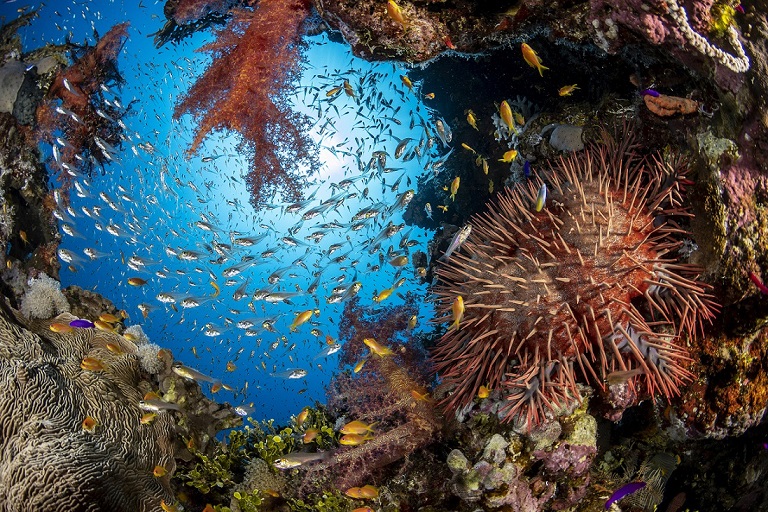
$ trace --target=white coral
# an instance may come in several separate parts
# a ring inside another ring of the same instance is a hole
[[[137,353],[141,367],[147,372],[151,374],[159,374],[164,368],[164,363],[158,356],[160,348],[157,344],[150,343],[139,345]]]
[[[729,42],[736,52],[736,56],[731,55],[710,43],[707,39],[698,33],[690,26],[687,15],[684,9],[678,4],[677,0],[666,0],[670,16],[672,17],[681,31],[688,43],[705,55],[716,60],[736,73],[744,73],[750,68],[750,61],[744,50],[742,45],[738,38],[738,32],[733,26],[729,26],[727,33]]]
[[[144,332],[141,325],[133,325],[125,329],[125,334],[129,334],[135,337],[134,343],[138,346],[146,345],[150,343],[148,336]]]
[[[70,305],[61,291],[60,282],[43,273],[36,278],[33,278],[28,281],[28,287],[24,295],[21,300],[20,309],[21,313],[28,318],[33,319],[46,319],[51,318],[61,313],[70,311]]]

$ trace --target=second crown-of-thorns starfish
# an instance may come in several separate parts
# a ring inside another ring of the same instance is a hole
[[[676,254],[686,232],[677,222],[691,215],[682,207],[685,167],[681,160],[665,160],[660,156],[640,157],[632,128],[626,128],[614,137],[603,131],[603,142],[557,160],[544,175],[502,192],[486,211],[471,218],[471,237],[437,272],[438,322],[450,322],[452,302],[461,294],[466,309],[459,328],[446,331],[433,350],[436,371],[453,390],[443,404],[454,411],[472,402],[481,385],[500,390],[507,401],[503,409],[504,421],[523,420],[529,425],[542,422],[545,414],[582,401],[576,381],[590,382],[604,391],[610,378],[624,379],[634,392],[669,398],[679,394],[680,386],[694,377],[686,368],[689,358],[679,338],[699,335],[718,309],[706,284],[696,280],[702,268],[677,261]],[[546,207],[536,213],[537,192],[546,180],[549,191]]]

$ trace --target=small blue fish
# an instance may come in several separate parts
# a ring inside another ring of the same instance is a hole
[[[654,97],[659,97],[660,93],[653,89],[646,89],[642,91],[641,90],[640,95],[643,96],[648,95]]]
[[[544,208],[547,194],[547,189],[546,184],[542,184],[542,185],[538,192],[535,208],[535,212],[539,212]]]
[[[524,177],[529,178],[531,173],[531,168],[530,163],[527,159],[524,163],[523,168]]]

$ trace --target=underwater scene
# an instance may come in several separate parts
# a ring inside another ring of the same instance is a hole
[[[0,511],[410,512],[541,511],[768,511],[768,2],[761,0],[572,0],[547,4],[538,0],[121,0],[37,2],[0,0],[0,379]]]

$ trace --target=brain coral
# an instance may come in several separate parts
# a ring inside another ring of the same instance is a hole
[[[132,344],[119,335],[90,329],[78,329],[70,333],[53,333],[47,327],[52,321],[67,322],[75,318],[67,312],[52,320],[35,321],[23,327],[24,319],[3,306],[0,311],[0,417],[0,510],[27,511],[159,511],[161,499],[172,503],[173,497],[168,486],[169,476],[157,479],[153,475],[153,468],[159,464],[166,466],[170,474],[174,470],[172,435],[174,418],[169,414],[159,414],[154,422],[142,426],[139,421],[142,413],[138,406],[143,394],[138,389],[142,374]],[[86,356],[98,359],[106,366],[102,372],[81,369],[81,362]],[[97,423],[93,432],[83,426],[84,421],[89,415]],[[117,354],[105,349],[107,342],[116,344],[124,353]]]
[[[618,383],[644,395],[673,397],[692,375],[686,368],[689,359],[679,340],[682,335],[695,336],[717,310],[705,284],[696,281],[700,268],[678,261],[676,254],[685,231],[679,222],[688,214],[681,205],[685,170],[681,161],[666,161],[660,156],[643,157],[631,129],[615,136],[603,132],[603,142],[558,160],[543,177],[536,176],[524,185],[502,191],[485,213],[473,217],[471,237],[437,272],[438,322],[452,321],[452,304],[462,295],[466,311],[458,328],[449,328],[432,351],[438,372],[455,390],[443,402],[453,411],[473,402],[481,385],[501,390],[507,401],[503,416],[507,421],[520,417],[530,424],[543,422],[544,414],[575,404],[582,399],[576,381],[580,378],[604,390]],[[549,189],[545,207],[537,212],[534,207],[545,178]]]

